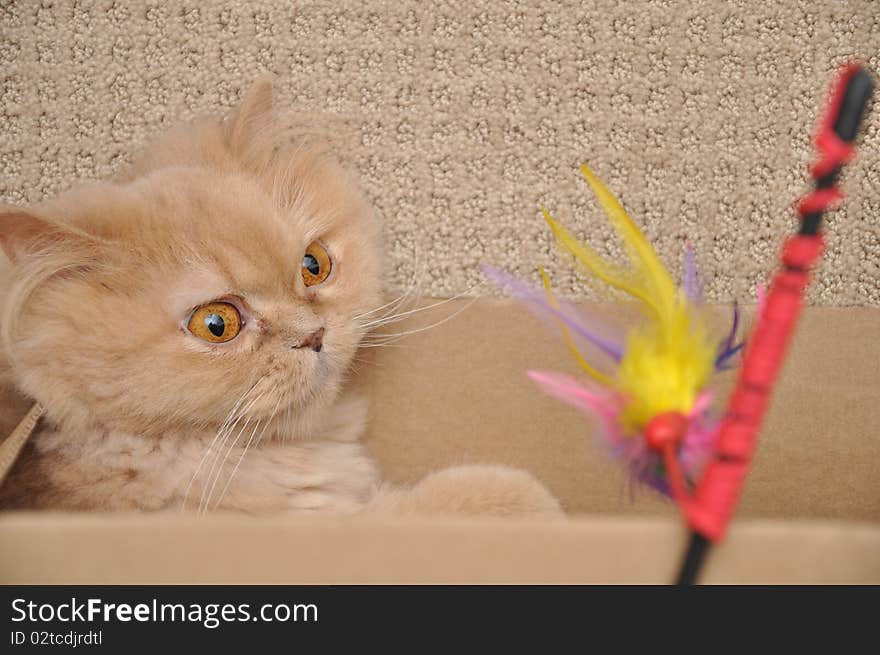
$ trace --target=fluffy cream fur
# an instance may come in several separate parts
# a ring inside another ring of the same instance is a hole
[[[190,124],[155,141],[115,180],[83,186],[28,210],[9,208],[0,213],[0,242],[9,259],[0,270],[1,379],[44,405],[47,417],[0,493],[0,502],[9,507],[127,510],[355,511],[363,509],[409,513],[522,514],[559,512],[557,501],[528,474],[499,467],[465,467],[434,473],[412,489],[382,489],[376,467],[357,440],[365,427],[366,409],[360,400],[340,396],[343,378],[366,330],[362,317],[380,305],[380,229],[357,187],[303,121],[278,119],[270,82],[259,81],[231,116]],[[210,344],[189,333],[185,326],[194,307],[221,299],[237,304],[245,321],[241,334],[226,344]],[[322,285],[306,288],[299,269],[306,246],[316,239],[323,243],[333,259],[332,274]],[[319,327],[325,329],[322,351],[295,347]]]

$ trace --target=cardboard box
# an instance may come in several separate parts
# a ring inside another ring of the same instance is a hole
[[[588,420],[571,408],[538,393],[523,373],[528,367],[577,372],[561,341],[508,300],[481,299],[453,320],[401,342],[406,348],[365,350],[351,385],[371,397],[372,417],[366,442],[389,480],[407,484],[442,466],[473,462],[502,463],[531,470],[559,497],[570,516],[567,520],[358,519],[316,518],[299,520],[221,515],[199,518],[183,515],[97,515],[5,512],[0,515],[0,583],[664,583],[672,580],[687,538],[674,506],[644,490],[631,491],[624,473],[594,441]],[[702,581],[720,583],[880,583],[880,309],[815,307],[806,310],[785,366],[729,538],[711,553]],[[462,304],[456,300],[422,321],[440,320]]]

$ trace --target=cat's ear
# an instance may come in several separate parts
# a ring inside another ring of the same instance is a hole
[[[88,236],[74,229],[61,225],[37,215],[28,210],[12,207],[0,206],[0,247],[9,259],[14,263],[20,260],[25,253],[42,249],[58,243],[69,242],[71,246],[81,245],[90,240]]]
[[[228,127],[228,140],[234,150],[244,150],[251,144],[256,137],[270,129],[274,123],[273,82],[273,76],[269,74],[263,74],[256,80],[245,94],[229,120]]]

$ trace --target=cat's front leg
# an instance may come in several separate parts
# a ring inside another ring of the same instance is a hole
[[[220,475],[217,483],[206,482],[202,489],[202,506],[212,510],[239,511],[250,513],[289,513],[294,514],[318,512],[352,513],[364,506],[372,496],[378,484],[378,470],[359,443],[323,441],[274,444],[248,452],[237,471],[228,471]]]
[[[541,482],[525,471],[497,465],[469,465],[448,468],[432,473],[410,488],[382,488],[364,510],[369,513],[413,515],[496,516],[500,517],[561,516],[562,512],[558,501]]]
[[[195,477],[201,499],[195,499],[188,504],[214,509],[262,513],[272,512],[295,513],[322,511],[349,513],[361,508],[374,493],[379,481],[379,472],[363,447],[358,441],[366,425],[367,405],[364,398],[346,395],[316,422],[283,422],[273,430],[273,438],[254,448],[238,448],[233,454],[224,456],[223,472],[218,466],[213,474],[202,469]]]

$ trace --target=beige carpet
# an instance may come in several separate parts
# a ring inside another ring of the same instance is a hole
[[[691,239],[709,278],[708,291],[714,301],[747,296],[773,262],[780,238],[795,224],[791,204],[803,189],[810,154],[808,136],[831,69],[850,56],[859,56],[880,71],[880,3],[873,1],[674,0],[524,3],[477,0],[462,2],[278,2],[145,2],[1,0],[0,5],[0,198],[10,202],[34,201],[83,179],[108,174],[123,163],[133,146],[172,120],[229,106],[257,72],[268,69],[279,75],[279,95],[295,107],[339,113],[353,129],[351,155],[388,228],[390,288],[403,288],[421,264],[426,270],[421,290],[436,296],[464,291],[481,278],[477,265],[487,261],[532,277],[537,263],[547,266],[560,289],[574,295],[594,295],[556,256],[537,211],[542,203],[609,255],[620,253],[575,166],[586,159],[611,186],[675,269],[685,240]],[[860,160],[845,175],[849,199],[829,223],[829,251],[814,288],[815,303],[880,305],[880,110],[871,117]]]

